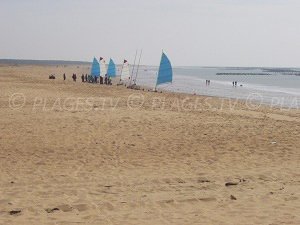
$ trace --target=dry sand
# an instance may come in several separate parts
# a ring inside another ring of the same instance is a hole
[[[300,224],[300,112],[296,110],[280,110],[262,106],[255,110],[255,104],[249,109],[246,103],[205,97],[180,94],[146,92],[126,89],[122,86],[103,86],[71,81],[70,77],[73,72],[80,74],[88,69],[83,66],[13,66],[1,65],[0,70],[0,147],[1,151],[0,160],[1,175],[0,182],[0,224],[46,225],[63,224],[207,224]],[[60,73],[56,80],[48,80],[49,73]],[[66,72],[68,77],[66,82],[62,81],[62,72]],[[226,186],[227,181],[235,184]]]

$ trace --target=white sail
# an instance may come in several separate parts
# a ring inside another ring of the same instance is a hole
[[[126,82],[130,80],[130,71],[128,62],[125,60],[124,61],[122,68],[121,75],[121,79],[122,81]]]
[[[105,77],[106,72],[107,74],[106,64],[104,58],[100,57],[100,76]]]

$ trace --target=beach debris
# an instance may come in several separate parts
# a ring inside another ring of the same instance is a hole
[[[56,211],[59,211],[59,208],[48,208],[44,210],[48,213],[52,213]]]
[[[211,181],[205,178],[200,178],[196,181],[199,183],[208,183]]]
[[[18,210],[13,210],[9,211],[9,214],[12,215],[20,214],[21,212],[21,210],[17,209]]]
[[[206,202],[216,201],[217,199],[214,197],[205,197],[203,198],[198,198],[198,200]]]
[[[232,200],[237,200],[237,198],[233,195],[231,195],[230,198]]]
[[[238,182],[229,182],[225,183],[225,187],[226,185],[227,187],[230,186],[238,185]]]
[[[277,142],[276,141],[272,141],[271,144],[276,144]]]
[[[55,79],[55,74],[51,74],[50,76],[49,74],[49,79]]]

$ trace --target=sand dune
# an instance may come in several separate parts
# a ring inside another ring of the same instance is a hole
[[[300,150],[300,110],[281,110],[263,106],[249,108],[246,102],[238,102],[209,97],[169,93],[159,93],[131,90],[121,86],[103,86],[71,81],[70,77],[73,72],[80,74],[89,70],[85,66],[16,66],[2,65],[0,69],[0,174],[0,224],[49,224],[232,224],[300,224]],[[48,80],[49,73],[61,74],[55,80]],[[67,72],[68,79],[64,83],[61,73]]]

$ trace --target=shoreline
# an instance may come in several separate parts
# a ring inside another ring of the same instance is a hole
[[[220,100],[229,100],[238,101],[244,104],[248,104],[252,105],[253,104],[257,105],[258,109],[261,106],[267,107],[267,108],[285,111],[288,110],[299,110],[300,108],[300,101],[298,105],[298,100],[296,106],[288,106],[288,104],[272,104],[272,102],[267,102],[261,101],[254,99],[250,99],[250,100],[247,98],[239,97],[233,98],[235,97],[230,97],[224,96],[224,97],[216,95],[197,94],[193,94],[191,93],[178,91],[174,90],[175,91],[161,89],[157,89],[160,90],[164,93],[171,93],[187,95],[192,96],[196,96],[212,98],[216,98]],[[144,86],[141,87],[149,88],[150,87]],[[141,91],[143,90],[138,90]]]
[[[252,104],[258,105],[258,108],[262,106],[267,107],[274,109],[283,111],[290,110],[300,110],[300,104],[299,99],[295,96],[296,101],[296,105],[289,104],[284,102],[273,104],[273,101],[267,101],[254,99],[247,97],[235,97],[237,98],[226,96],[222,96],[215,94],[216,95],[202,94],[194,94],[190,92],[187,92],[175,90],[169,90],[162,88],[163,89],[158,88],[159,92],[161,91],[164,93],[173,93],[194,96],[198,96],[212,98],[216,98],[221,100],[223,99],[233,101],[240,101],[244,104],[254,105]],[[29,69],[37,67],[42,69],[46,67],[52,68],[52,71],[60,71],[61,74],[66,68],[79,71],[83,69],[85,74],[90,67],[90,64],[86,64],[84,65],[80,64],[76,64],[74,60],[75,64],[63,65],[57,65],[39,64],[41,65],[30,64],[18,65],[17,68],[21,68],[25,67],[25,68]],[[1,64],[0,62],[0,67],[13,69],[17,67],[13,65]],[[136,85],[139,87],[150,90],[151,93],[153,88],[146,85]],[[258,94],[263,98],[263,94],[258,92],[253,93]],[[78,79],[77,83],[81,83],[81,79]],[[63,78],[58,77],[57,81]],[[113,86],[117,85],[115,81]],[[118,80],[117,76],[114,80]],[[91,85],[95,85],[95,84],[89,83]],[[277,99],[275,96],[272,98]],[[96,84],[97,85],[101,86],[100,84]],[[72,62],[74,61],[69,61]],[[104,86],[106,85],[101,85]],[[248,87],[243,87],[246,88]],[[141,91],[143,90],[138,90]]]
[[[230,93],[226,93],[223,97],[221,93],[208,94],[202,93],[198,93],[204,91],[178,90],[174,89],[172,90],[168,90],[163,87],[158,89],[165,92],[169,91],[177,93],[188,94],[193,95],[195,91],[196,93],[194,94],[209,97],[227,98],[232,100],[233,99],[238,99],[242,101],[250,102],[251,104],[255,103],[261,105],[265,105],[276,108],[280,108],[283,110],[291,109],[300,110],[300,98],[296,95],[294,95],[288,92],[282,92],[281,96],[276,96],[275,92],[273,96],[268,92],[272,92],[272,88],[267,90],[269,91],[265,92],[259,89],[253,88],[253,84],[249,84],[251,87],[245,86],[245,82],[243,86],[237,88],[244,88],[245,92],[249,92],[246,97],[244,92],[238,93],[239,97],[232,97]],[[38,65],[32,64],[28,64],[18,65],[18,67],[38,67],[43,68],[46,66],[53,67],[54,69],[53,71],[57,70],[56,68],[64,68],[69,67],[73,68],[73,67],[85,68],[84,73],[89,73],[90,64],[88,63],[80,64],[76,64],[76,61],[59,61],[62,62],[71,62],[71,64],[66,65],[60,64],[62,65],[50,65],[42,64]],[[0,67],[5,67],[10,66],[8,67],[13,68],[16,66],[12,64],[6,65],[8,64],[1,64],[0,62]],[[152,87],[142,84],[141,87],[152,90]],[[223,81],[215,80],[218,85],[223,83],[228,81]],[[228,82],[228,87],[231,86],[229,80]],[[253,99],[256,95],[257,99]],[[79,68],[75,68],[76,71]],[[59,70],[59,71],[63,72],[63,70]],[[261,87],[261,84],[257,85]],[[219,87],[220,90],[223,87]],[[52,62],[57,62],[56,60]]]

